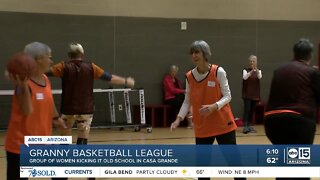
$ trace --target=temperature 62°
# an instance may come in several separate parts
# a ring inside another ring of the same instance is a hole
[[[277,157],[268,157],[266,160],[267,163],[269,164],[273,164],[277,162],[279,158]]]

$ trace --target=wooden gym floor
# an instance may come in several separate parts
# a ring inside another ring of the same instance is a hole
[[[126,128],[122,131],[119,131],[119,129],[113,128],[93,128],[91,132],[90,139],[90,144],[194,144],[194,137],[193,130],[182,127],[171,133],[169,128],[153,128],[152,133],[147,133],[146,129],[142,128],[140,132],[135,132],[130,128]],[[260,126],[255,126],[258,132],[250,134],[243,134],[241,127],[237,129],[237,140],[238,144],[270,144],[270,142],[265,135],[264,130],[262,125],[258,125]],[[4,140],[6,132],[0,132],[0,180],[6,180],[6,160],[4,148]],[[317,131],[314,144],[320,144],[320,131]],[[129,180],[134,178],[102,178],[100,179],[115,180]],[[251,180],[256,179],[272,180],[275,178],[247,178]],[[217,180],[230,180],[234,178],[211,178]],[[138,178],[143,180],[160,179],[165,179],[163,178]],[[76,132],[74,129],[73,134],[73,142],[77,141],[76,140]],[[191,178],[169,178],[172,180],[178,180],[189,179]],[[78,180],[85,180],[82,178],[72,178]],[[312,180],[320,180],[320,178],[312,178]],[[318,127],[319,130],[319,124]]]

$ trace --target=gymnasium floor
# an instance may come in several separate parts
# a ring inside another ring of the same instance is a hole
[[[175,132],[171,133],[169,128],[154,128],[152,133],[147,133],[146,129],[142,128],[141,132],[133,132],[133,130],[128,128],[122,131],[117,130],[119,129],[96,128],[92,129],[91,134],[90,140],[89,144],[194,144],[193,131],[192,129],[188,129],[181,127],[176,130]],[[241,133],[242,128],[237,128],[237,140],[238,144],[270,144],[269,140],[266,137],[262,126],[255,126],[256,130],[257,128],[258,133],[246,134]],[[4,139],[6,132],[0,132],[0,180],[6,180],[6,161],[4,147]],[[129,180],[134,178],[102,178],[100,179],[117,180]],[[320,133],[318,130],[315,140],[315,144],[320,144]],[[256,179],[272,180],[275,178],[247,178],[251,180]],[[217,180],[230,180],[234,178],[211,178]],[[165,179],[163,178],[138,178],[143,180],[160,179]],[[169,178],[172,180],[180,180],[187,179],[189,178]],[[312,178],[312,180],[320,180],[320,178]],[[80,178],[72,178],[75,179],[84,180],[86,179]],[[73,137],[76,137],[75,130]],[[75,142],[75,138],[72,140]]]

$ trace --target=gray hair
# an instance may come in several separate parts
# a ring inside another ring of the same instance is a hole
[[[79,52],[83,54],[84,54],[84,50],[81,44],[77,43],[71,43],[69,46],[69,51],[72,52]]]
[[[33,57],[34,58],[40,57],[49,54],[47,53],[51,53],[51,48],[47,45],[43,43],[39,42],[33,42],[28,44],[27,44],[24,49],[24,52],[29,55]]]
[[[177,70],[179,70],[179,67],[175,65],[171,65],[170,68],[169,72],[171,72],[176,69]]]
[[[257,56],[255,55],[250,55],[248,59],[249,60],[253,59],[251,58],[256,58],[256,62],[257,60]]]
[[[84,55],[84,50],[81,44],[77,43],[71,43],[69,46],[69,51],[68,53],[69,57],[74,58],[78,57],[80,54]]]
[[[211,56],[211,52],[210,47],[205,41],[201,40],[196,40],[198,41],[195,41],[191,44],[190,49],[190,54],[194,53],[196,51],[201,51],[203,54],[206,60],[208,60]]]

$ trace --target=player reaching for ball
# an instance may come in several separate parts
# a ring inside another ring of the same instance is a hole
[[[24,144],[24,136],[50,136],[52,133],[52,124],[53,124],[60,129],[66,128],[63,120],[59,117],[55,107],[49,80],[44,74],[48,69],[50,64],[52,63],[51,58],[51,51],[50,47],[42,43],[34,42],[25,46],[24,53],[15,54],[9,61],[7,65],[7,69],[8,77],[15,83],[15,88],[12,102],[11,117],[10,115],[9,125],[5,141],[5,147],[7,158],[7,180],[13,180],[22,179],[20,176],[20,144]]]
[[[65,132],[61,133],[61,135],[71,135],[72,128],[75,122],[77,123],[77,129],[78,133],[77,144],[87,144],[89,136],[90,128],[93,117],[94,105],[93,85],[95,79],[100,79],[116,85],[123,85],[126,87],[133,87],[135,82],[133,78],[129,77],[126,78],[111,74],[93,63],[84,60],[84,50],[81,44],[77,43],[70,43],[68,55],[69,57],[69,61],[63,61],[51,67],[47,75],[50,76],[60,77],[62,80],[62,88],[61,107],[62,119],[66,122],[67,128]]]

